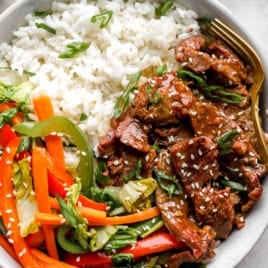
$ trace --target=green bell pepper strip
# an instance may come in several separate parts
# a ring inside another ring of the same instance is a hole
[[[82,248],[79,244],[79,243],[69,240],[66,236],[66,234],[70,231],[70,227],[66,226],[62,226],[58,228],[57,233],[57,240],[60,246],[67,252],[73,253],[75,254],[86,253],[87,251]]]
[[[84,195],[89,196],[90,191],[93,181],[93,154],[85,135],[79,127],[66,117],[62,116],[54,116],[44,120],[36,123],[30,122],[25,122],[18,124],[14,126],[15,131],[19,133],[33,138],[46,136],[52,133],[63,133],[69,136],[77,147],[80,152],[80,160],[78,168],[78,176],[81,180],[82,187],[81,191]]]

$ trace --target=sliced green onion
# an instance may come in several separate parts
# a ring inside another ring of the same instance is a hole
[[[165,173],[156,169],[154,169],[154,174],[155,172],[156,179],[160,187],[168,193],[170,197],[173,195],[178,195],[182,193],[183,193],[183,189],[178,180],[175,176],[172,176]]]
[[[81,114],[79,119],[81,120],[79,121],[84,121],[89,117],[84,113]]]
[[[124,177],[125,180],[128,181],[134,178],[139,179],[143,178],[141,177],[142,161],[143,160],[139,159],[134,170]]]
[[[247,191],[247,187],[246,187],[243,185],[237,182],[223,179],[221,179],[220,182],[223,186],[228,187],[229,187],[234,190],[237,191]]]
[[[167,73],[167,64],[164,64],[160,66],[156,69],[156,74],[159,76],[161,76]]]
[[[232,151],[232,147],[234,140],[234,139],[238,134],[239,133],[238,130],[232,130],[228,132],[219,137],[219,138],[216,143],[217,143],[219,150],[220,157],[230,153]]]
[[[120,253],[112,255],[112,261],[114,265],[114,267],[132,267],[132,263],[134,258],[133,254],[125,253]]]
[[[98,160],[98,165],[95,172],[95,178],[98,183],[107,183],[109,180],[109,176],[103,174],[108,171],[105,161],[101,159]]]
[[[149,84],[146,88],[146,94],[148,98],[149,102],[150,103],[154,105],[155,105],[159,104],[162,100],[162,98],[160,94],[155,88],[150,85]]]
[[[91,43],[83,42],[71,42],[73,43],[69,43],[66,47],[68,48],[68,50],[64,52],[59,55],[59,58],[65,59],[66,58],[73,58],[77,56],[79,54],[85,51],[89,48],[90,44]]]
[[[52,11],[50,10],[39,10],[41,11],[36,11],[34,12],[34,16],[41,17],[45,17],[52,14]]]
[[[113,11],[112,10],[108,10],[104,12],[93,16],[90,21],[93,23],[98,23],[100,24],[100,28],[103,28],[107,26],[111,19],[113,15]]]
[[[155,9],[155,13],[157,17],[160,17],[166,15],[167,13],[172,7],[174,3],[174,1],[172,0],[167,0],[163,2]]]
[[[216,86],[209,86],[203,89],[203,92],[206,97],[226,103],[235,104],[236,104],[240,103],[244,98],[240,95],[238,94],[225,91],[223,87],[215,85]]]
[[[52,34],[56,34],[56,30],[48,25],[44,23],[35,23],[36,27],[39,28],[43,29]]]
[[[194,80],[198,85],[198,86],[202,87],[206,86],[206,81],[201,76],[197,75],[194,72],[187,70],[182,69],[177,71],[177,76],[183,80]]]
[[[125,110],[128,105],[129,101],[129,97],[130,93],[136,89],[137,89],[137,85],[141,75],[141,73],[140,71],[131,77],[131,78],[127,86],[124,90],[121,95],[118,99],[115,105],[114,114],[114,118],[117,119],[123,114]]]
[[[156,142],[150,147],[158,153],[160,152],[160,149],[159,144],[157,144]]]

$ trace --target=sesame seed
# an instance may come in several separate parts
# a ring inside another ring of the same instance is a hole
[[[6,147],[6,152],[8,153],[12,152],[11,151],[10,147]]]
[[[224,196],[228,197],[229,195],[229,193],[228,192],[224,192]]]
[[[8,194],[6,194],[6,198],[12,198],[12,194],[10,193]]]
[[[13,244],[14,242],[14,240],[10,238],[8,240],[9,243]]]
[[[12,217],[10,217],[9,220],[11,222],[15,222],[15,219]]]
[[[193,140],[189,140],[188,144],[190,145],[193,144]]]
[[[180,158],[182,155],[179,151],[178,153],[177,151],[176,156]]]
[[[76,262],[80,262],[81,257],[79,256],[76,257]]]
[[[240,222],[244,222],[244,217],[242,215],[239,220]]]
[[[224,198],[224,195],[220,194],[219,193],[219,198]]]
[[[18,256],[21,257],[25,254],[26,254],[26,248],[23,248],[23,250],[19,252]]]
[[[202,156],[203,154],[203,153],[200,148],[198,151],[199,156]]]
[[[205,202],[209,202],[211,200],[210,197],[206,197]]]
[[[8,230],[10,231],[7,231],[6,235],[9,236],[14,232],[12,230]]]
[[[12,209],[8,209],[4,211],[8,214],[11,214],[12,213]]]
[[[187,168],[188,166],[188,164],[184,162],[183,162],[181,166],[183,168]]]
[[[196,171],[197,170],[199,169],[199,166],[194,164],[193,167]]]
[[[120,164],[119,161],[120,160],[116,160],[112,163],[116,166],[118,166]]]
[[[82,156],[86,156],[87,155],[86,152],[82,151],[81,154]]]
[[[199,208],[202,210],[206,209],[204,208],[206,207],[201,205]]]
[[[192,190],[193,189],[195,189],[195,184],[193,182],[191,185]]]
[[[166,162],[169,166],[170,164],[170,159],[168,158],[167,157]]]
[[[214,213],[215,213],[219,210],[216,208],[215,208],[211,211]]]
[[[195,158],[194,154],[191,154],[190,156],[191,160],[194,160]]]
[[[196,182],[195,185],[195,186],[198,190],[199,187],[199,184],[200,183]]]
[[[8,165],[12,164],[12,161],[11,160],[7,160],[6,163]]]
[[[206,170],[208,170],[209,166],[207,165],[206,164],[203,168],[204,172]]]

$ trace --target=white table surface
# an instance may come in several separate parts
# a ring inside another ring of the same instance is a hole
[[[268,57],[268,4],[267,0],[218,0],[221,2],[231,10],[234,14],[239,19],[241,23],[252,35],[256,40],[258,46],[262,53]],[[262,236],[255,246],[236,268],[268,268],[268,228]],[[17,0],[0,0],[0,12],[4,10],[7,6],[16,1]],[[222,267],[225,268],[234,268],[232,267]]]

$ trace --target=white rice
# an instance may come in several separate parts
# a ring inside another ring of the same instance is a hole
[[[160,66],[166,62],[169,70],[177,70],[178,66],[174,58],[174,48],[180,40],[199,31],[198,25],[196,21],[197,15],[193,10],[187,10],[175,3],[176,7],[169,11],[167,15],[160,18],[155,18],[155,8],[158,4],[153,1],[146,0],[142,3],[141,1],[105,0],[90,1],[82,0],[73,0],[68,3],[54,1],[52,5],[52,15],[42,18],[30,14],[26,16],[26,24],[15,31],[13,40],[11,44],[4,43],[0,45],[0,67],[7,66],[21,74],[26,70],[37,74],[28,78],[33,86],[32,97],[43,94],[49,95],[53,101],[56,114],[64,115],[75,121],[87,134],[91,143],[95,145],[97,141],[97,137],[103,135],[109,127],[109,121],[113,114],[114,104],[121,91],[127,84],[130,77],[138,71]],[[72,59],[61,59],[57,56],[66,49],[66,45],[74,41],[90,42],[90,46],[87,51]],[[102,29],[96,24],[90,22],[91,17],[106,10],[113,10],[113,16],[108,26]],[[35,22],[43,22],[57,30],[55,35],[35,26]],[[87,120],[79,122],[80,114],[87,114]]]

